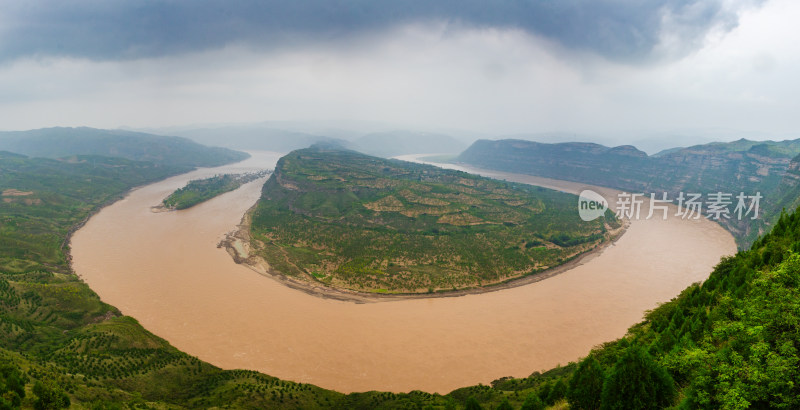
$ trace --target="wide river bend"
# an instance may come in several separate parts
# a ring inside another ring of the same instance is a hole
[[[221,367],[253,369],[287,380],[310,383],[344,392],[375,390],[401,392],[416,390],[445,393],[459,387],[488,382],[503,376],[521,377],[584,357],[593,346],[624,336],[627,328],[641,319],[644,312],[672,298],[691,283],[704,280],[720,257],[737,251],[732,236],[715,223],[705,220],[633,220],[625,234],[612,246],[584,260],[581,265],[546,280],[524,286],[476,295],[360,304],[319,298],[287,287],[234,262],[227,252],[216,245],[239,223],[245,211],[258,199],[263,178],[185,211],[154,213],[149,209],[189,180],[221,173],[273,168],[280,154],[256,151],[249,160],[228,166],[202,169],[139,188],[95,215],[72,237],[71,248],[74,269],[100,297],[183,351]],[[586,185],[513,174],[489,173],[493,176],[575,192]],[[604,195],[614,195],[614,190],[603,190]]]

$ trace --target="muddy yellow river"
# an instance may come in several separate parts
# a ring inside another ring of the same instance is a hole
[[[578,359],[596,345],[623,336],[627,328],[641,319],[644,312],[674,297],[689,284],[705,279],[721,256],[735,253],[734,239],[718,225],[706,220],[634,220],[617,243],[584,260],[583,264],[551,278],[524,286],[476,295],[361,304],[324,299],[291,289],[234,262],[225,250],[216,247],[225,234],[234,229],[247,209],[258,199],[263,179],[184,211],[155,213],[149,209],[189,180],[226,172],[240,172],[273,167],[280,155],[272,153],[254,153],[252,158],[239,164],[195,171],[137,189],[124,199],[103,209],[72,237],[71,247],[75,270],[103,300],[140,321],[143,326],[184,351],[220,367],[253,369],[288,380],[305,382],[345,392],[374,390],[447,392],[458,387],[488,382],[503,376],[521,377]],[[576,192],[586,185],[495,172],[494,176]]]

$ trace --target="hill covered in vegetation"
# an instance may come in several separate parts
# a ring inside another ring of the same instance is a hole
[[[246,159],[249,154],[225,148],[204,146],[185,138],[164,136],[117,130],[106,130],[82,127],[76,128],[57,127],[25,131],[14,131],[0,132],[0,149],[33,157],[59,158],[77,155],[94,155],[123,158],[131,160],[152,162],[161,165],[188,167],[212,167]]]
[[[345,150],[312,148],[295,151],[280,159],[272,176],[263,187],[262,197],[252,215],[251,231],[255,249],[280,273],[319,282],[332,287],[371,292],[421,293],[480,287],[530,275],[560,264],[608,240],[609,231],[620,226],[611,216],[584,223],[575,211],[576,196],[531,186],[504,182],[431,166],[377,158]]]
[[[750,196],[760,192],[763,197],[760,218],[755,220],[734,218],[720,219],[720,223],[735,236],[740,247],[746,247],[758,236],[768,231],[779,215],[782,206],[791,205],[791,201],[781,199],[800,197],[800,191],[784,180],[793,160],[800,152],[800,140],[778,141],[756,141],[742,140],[726,143],[714,143],[670,150],[651,156],[631,146],[608,147],[591,143],[565,143],[549,144],[518,140],[501,140],[497,141],[479,140],[460,155],[455,161],[482,168],[527,174],[610,187],[630,192],[654,193],[659,195],[665,191],[674,200],[680,192],[712,193],[717,192],[729,193],[735,196],[742,192]]]

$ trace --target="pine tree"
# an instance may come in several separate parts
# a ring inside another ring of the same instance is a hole
[[[614,409],[629,410],[662,408],[671,405],[675,395],[674,382],[665,369],[658,365],[649,354],[640,347],[635,345],[628,348],[613,367],[603,386],[601,409],[608,410]]]
[[[674,329],[672,325],[671,325],[660,334],[656,343],[656,347],[658,352],[665,353],[669,352],[677,342]]]
[[[551,390],[547,397],[546,404],[551,405],[555,404],[559,400],[565,397],[568,389],[567,385],[563,378],[559,378]]]
[[[589,410],[599,409],[601,402],[600,400],[605,379],[605,374],[600,364],[593,356],[589,356],[581,362],[570,380],[567,396],[571,408]]]

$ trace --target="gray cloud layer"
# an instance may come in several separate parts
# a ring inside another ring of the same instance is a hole
[[[609,0],[493,0],[409,0],[403,1],[357,0],[254,1],[240,0],[214,1],[126,1],[82,0],[66,2],[42,2],[22,0],[18,2],[5,2],[0,13],[0,61],[8,61],[23,57],[60,56],[87,58],[94,60],[126,60],[208,50],[235,43],[261,49],[349,39],[376,33],[399,24],[434,21],[445,21],[470,27],[516,28],[554,41],[565,48],[590,51],[616,61],[638,62],[650,59],[665,30],[677,41],[678,54],[688,51],[713,27],[734,28],[737,23],[736,11],[723,7],[722,0],[663,0],[641,1]]]

